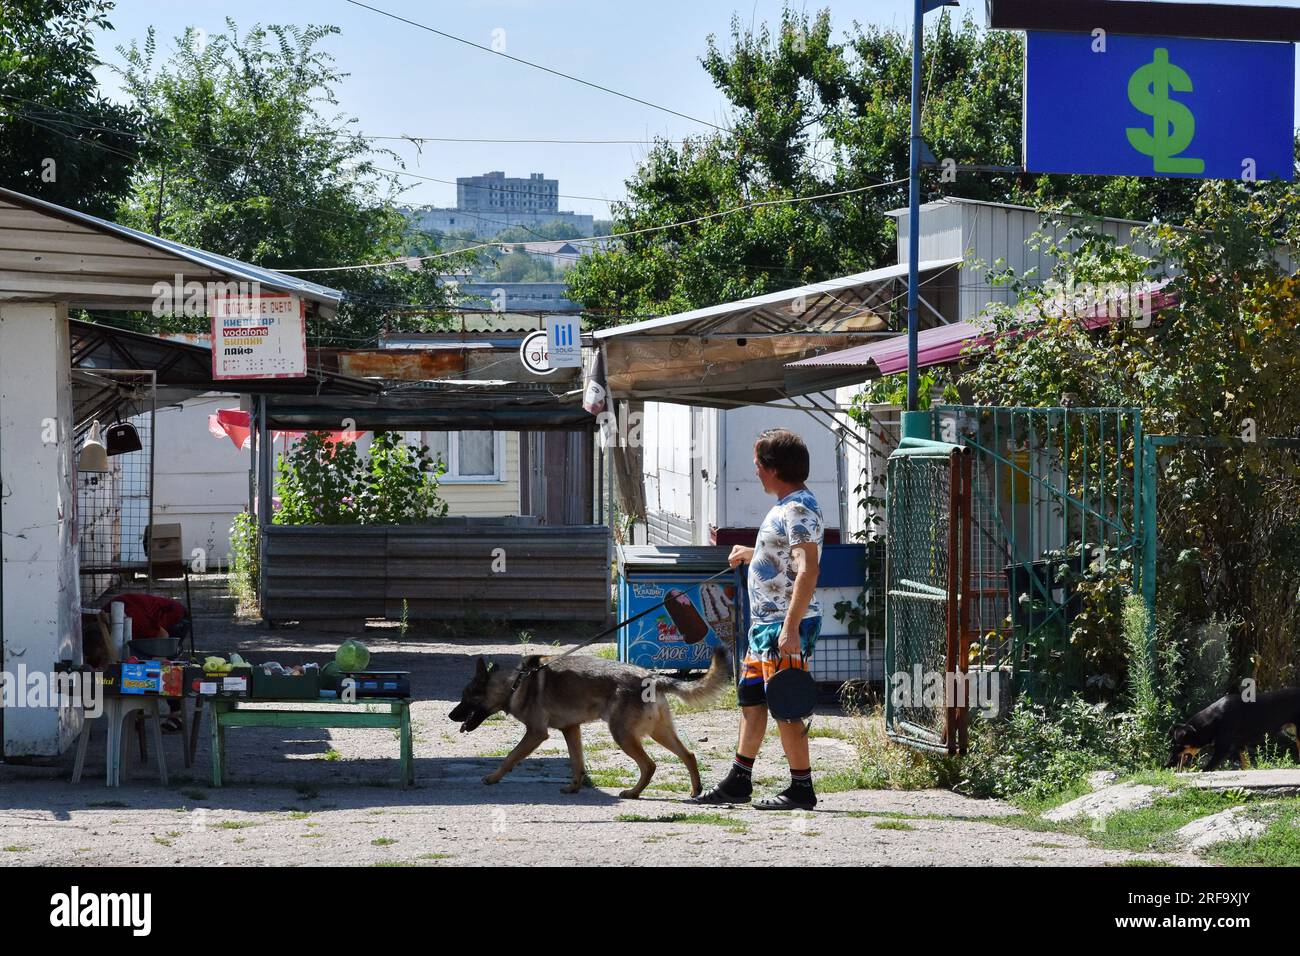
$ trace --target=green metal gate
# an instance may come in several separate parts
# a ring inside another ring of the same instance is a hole
[[[972,558],[971,626],[974,632],[972,668],[988,682],[996,681],[1006,698],[1021,692],[1042,695],[1048,685],[1048,670],[1058,667],[1066,669],[1050,675],[1055,687],[1084,681],[1085,674],[1066,672],[1080,660],[1080,648],[1069,648],[1070,631],[1083,606],[1081,584],[1103,582],[1138,589],[1145,537],[1155,531],[1143,518],[1143,435],[1138,408],[1036,408],[941,405],[935,408],[934,432],[971,450],[974,456],[972,510],[975,541]]]
[[[965,752],[966,704],[964,684],[969,638],[966,615],[969,605],[971,530],[971,455],[959,445],[904,437],[887,463],[889,542],[886,563],[886,730],[891,739],[916,747],[954,753]]]
[[[1079,667],[1081,649],[1069,643],[1083,606],[1084,586],[1141,588],[1143,560],[1155,523],[1144,516],[1143,433],[1137,408],[1035,408],[940,405],[932,413],[933,441],[904,439],[887,464],[886,723],[891,738],[913,746],[960,753],[970,704],[978,703],[990,715],[1008,712],[1014,695],[1028,693],[1040,699],[1055,689],[1081,686],[1087,675],[1069,671]],[[918,674],[932,682],[930,693],[916,695]],[[933,693],[933,675],[944,675],[943,696]]]

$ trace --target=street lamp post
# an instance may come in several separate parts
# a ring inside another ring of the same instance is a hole
[[[954,0],[915,0],[913,27],[909,193],[908,294],[907,298],[908,344],[907,412],[903,415],[902,432],[904,437],[930,438],[929,415],[918,412],[918,336],[920,213],[920,174],[926,150],[921,134],[922,74],[924,27],[924,14],[940,7],[958,5]]]

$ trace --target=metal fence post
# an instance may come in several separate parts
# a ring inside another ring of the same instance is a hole
[[[1149,652],[1154,656],[1156,621],[1155,616],[1157,561],[1157,446],[1151,435],[1144,435],[1141,444],[1142,489],[1141,496],[1141,527],[1143,558],[1140,579],[1143,601],[1147,616],[1147,640]]]

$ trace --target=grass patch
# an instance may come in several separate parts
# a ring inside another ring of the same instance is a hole
[[[607,660],[617,660],[617,646],[613,644],[598,646],[592,656]]]
[[[23,845],[9,845],[2,848],[3,852],[14,853],[20,853],[29,851],[32,847]]]
[[[820,726],[814,726],[809,731],[807,736],[811,739],[820,738],[827,738],[841,740],[851,740],[851,735],[845,731],[836,727]]]
[[[1260,805],[1261,812],[1266,808],[1280,810],[1263,834],[1256,838],[1225,843],[1210,847],[1204,853],[1204,859],[1226,865],[1278,866],[1300,867],[1300,799],[1293,799]]]
[[[416,858],[422,860],[436,860],[449,859],[453,858],[453,854],[436,852],[434,853],[430,853],[422,854]]]
[[[376,846],[389,846],[399,842],[395,839],[385,837],[381,837],[371,841],[371,845]]]
[[[216,824],[216,828],[228,830],[239,830],[251,828],[260,825],[254,822],[238,821],[228,821],[222,821]]]
[[[1166,795],[1160,796],[1148,807],[1117,812],[1101,820],[1082,819],[1061,823],[1053,823],[1031,814],[991,822],[1003,822],[1038,830],[1073,833],[1087,838],[1094,844],[1105,848],[1141,852],[1173,852],[1183,848],[1175,835],[1176,831],[1192,821],[1247,802],[1242,791],[1221,792],[1183,786]]]
[[[841,792],[850,790],[955,788],[962,781],[961,764],[956,758],[941,757],[892,743],[886,734],[882,708],[859,714],[848,732],[833,728],[822,728],[825,737],[840,734],[853,745],[857,753],[857,764],[833,771],[817,780],[817,789],[821,792]]]
[[[341,753],[337,750],[333,748],[329,748],[324,754],[322,759],[329,761],[337,761],[342,759]]]
[[[915,826],[902,820],[894,819],[878,820],[873,824],[873,828],[881,830],[913,831],[917,829]]]
[[[604,768],[588,768],[587,773],[592,786],[600,788],[610,788],[623,786],[632,783],[638,776],[631,771],[620,767],[606,767]]]
[[[616,822],[641,823],[684,823],[704,825],[713,825],[731,828],[737,826],[738,818],[719,813],[686,813],[682,812],[656,816],[637,814],[621,814],[615,817]]]
[[[670,697],[669,702],[670,709],[673,714],[683,714],[704,713],[722,709],[733,710],[738,708],[737,691],[736,685],[728,681],[726,688],[718,698],[710,703],[689,705],[675,697]]]

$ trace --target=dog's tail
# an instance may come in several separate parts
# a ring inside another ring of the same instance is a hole
[[[667,677],[656,678],[655,682],[658,689],[665,694],[677,697],[688,705],[697,705],[710,703],[719,696],[727,686],[731,677],[728,662],[728,650],[723,646],[717,646],[713,649],[710,666],[703,678],[691,681]]]

